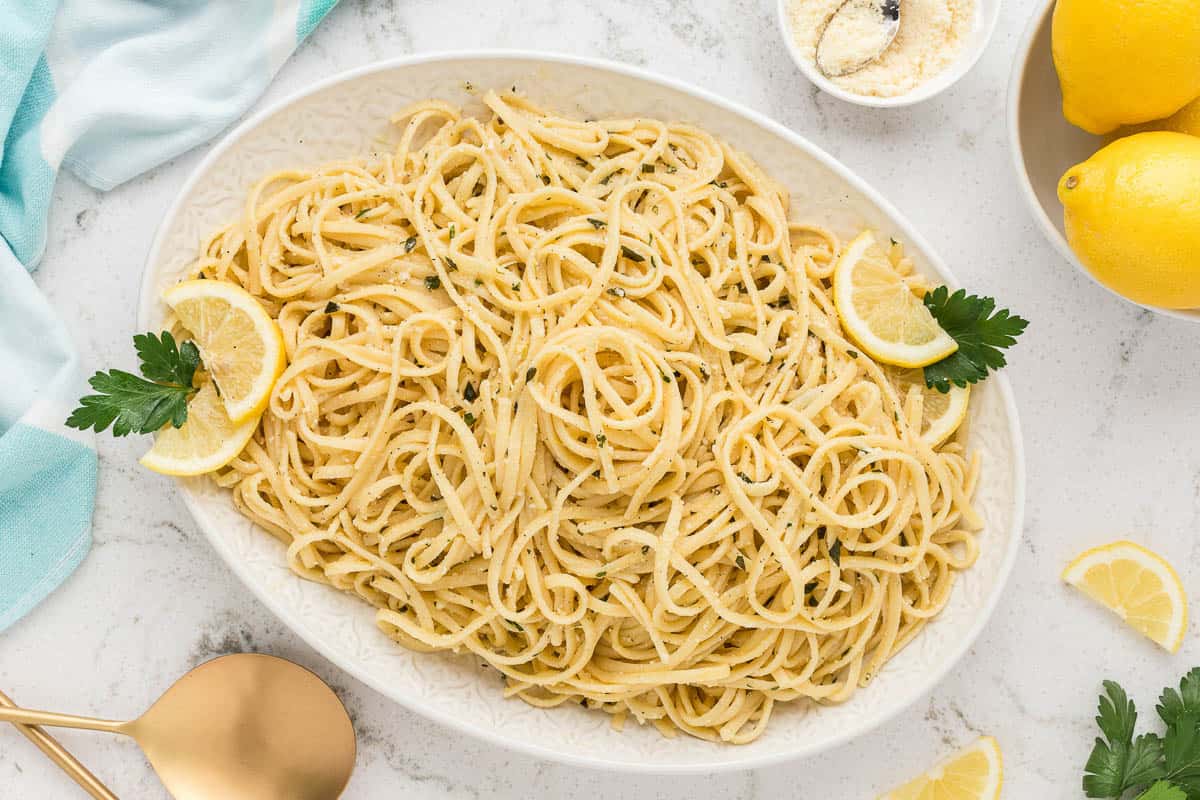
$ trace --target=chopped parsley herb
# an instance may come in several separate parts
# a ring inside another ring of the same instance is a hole
[[[641,550],[642,554],[646,554],[650,551],[650,546],[648,545],[642,545]]]
[[[746,569],[744,557],[741,553],[738,553],[735,559],[735,562],[738,568],[744,571]]]
[[[623,298],[626,297],[626,290],[621,287],[611,287],[607,289],[608,293],[619,298]]]
[[[336,313],[339,309],[339,305],[333,301],[328,301],[324,309],[324,313],[329,314]]]
[[[635,262],[642,262],[646,259],[640,254],[626,246],[622,245],[621,250],[622,254],[628,259]]]
[[[738,471],[737,475],[742,481],[748,484],[753,483],[752,479],[744,472]]]
[[[601,570],[596,573],[595,577],[598,579],[602,579],[606,577],[608,571],[604,570]]]
[[[670,383],[672,378],[660,369],[660,375],[664,383]]]
[[[458,270],[456,263],[449,257],[444,257],[444,260],[447,266],[449,272],[454,272]]]
[[[521,281],[519,280],[510,285],[513,291],[519,291],[521,287]]]
[[[468,402],[474,402],[478,397],[478,393],[472,383],[468,382],[465,386],[463,393],[464,400]]]
[[[407,239],[404,244],[404,251],[406,254],[411,252],[415,247],[417,243],[417,238],[414,236]]]
[[[593,227],[593,228],[598,229],[607,225],[605,221],[589,217],[587,220]]]
[[[482,286],[483,282],[480,278],[476,277],[474,280],[474,285],[477,286]]]
[[[424,283],[427,289],[431,291],[438,289],[442,285],[439,276],[433,275],[435,276],[426,276],[424,279]]]
[[[607,438],[604,433],[600,433],[595,435],[596,442],[599,447],[604,447],[606,444]]]
[[[354,219],[357,220],[361,218],[368,213],[372,209],[366,208],[361,210],[355,215]]]
[[[655,166],[652,164],[641,164],[641,173],[651,173],[655,172]]]
[[[542,174],[538,176],[544,185],[548,185],[551,183],[551,179],[548,175]]]
[[[453,240],[456,235],[456,226],[453,222],[449,224],[448,231],[449,240]]]
[[[536,367],[531,367],[526,371],[525,378],[527,382],[532,381],[535,376],[537,371]]]
[[[701,376],[702,382],[706,382],[710,379],[710,374],[708,370],[706,365],[702,364],[699,367],[699,371]]]
[[[859,353],[854,350],[847,350],[847,355],[853,359],[857,359],[859,357]]]
[[[476,422],[476,419],[473,413],[468,411],[464,413],[463,418],[466,423],[469,427],[473,427]]]
[[[667,167],[666,171],[671,174],[675,174],[678,170],[676,166],[672,165]]]
[[[505,622],[512,628],[518,631],[524,631],[523,626],[519,623],[513,620],[505,619]]]

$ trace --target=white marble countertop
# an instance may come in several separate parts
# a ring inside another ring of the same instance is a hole
[[[613,0],[603,3],[396,1],[344,0],[282,71],[265,98],[273,101],[321,77],[380,58],[413,52],[480,47],[550,49],[610,58],[688,80],[768,114],[816,142],[876,186],[908,215],[968,287],[997,297],[1033,321],[1009,367],[1023,421],[1029,475],[1026,535],[1011,583],[992,621],[966,658],[936,690],[901,717],[834,753],[757,771],[697,777],[628,777],[549,764],[475,741],[407,712],[335,669],[288,631],[236,581],[196,529],[168,481],[135,465],[145,441],[99,438],[101,469],[93,550],[75,576],[28,617],[0,636],[0,687],[26,705],[120,717],[136,715],[184,670],[217,654],[248,649],[276,653],[312,667],[340,690],[359,727],[361,757],[347,797],[511,798],[589,796],[663,798],[868,798],[919,771],[947,750],[986,732],[999,738],[1006,758],[1006,798],[1074,798],[1093,735],[1094,706],[1101,678],[1119,678],[1150,717],[1158,691],[1200,660],[1200,640],[1190,638],[1177,657],[1160,652],[1058,582],[1062,564],[1084,547],[1125,536],[1144,542],[1171,559],[1187,583],[1195,582],[1200,513],[1200,375],[1195,366],[1200,327],[1143,312],[1117,300],[1074,271],[1040,236],[1018,193],[1007,150],[1003,108],[1014,50],[1034,0],[1008,0],[998,33],[978,66],[952,90],[915,108],[869,111],[817,94],[790,61],[777,32],[773,0]],[[88,368],[134,365],[129,341],[143,260],[160,215],[206,148],[200,148],[106,195],[64,176],[55,191],[49,248],[36,280],[66,317]],[[132,743],[85,732],[64,732],[62,739],[124,798],[160,798],[166,795]],[[0,729],[0,798],[57,798],[83,795],[16,732]]]

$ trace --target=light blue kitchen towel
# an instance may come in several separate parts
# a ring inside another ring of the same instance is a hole
[[[29,276],[44,251],[53,183],[62,166],[95,188],[105,191],[213,137],[249,108],[280,67],[338,0],[0,0],[0,315],[0,632],[22,616],[73,572],[89,548],[97,463],[92,435],[62,425],[79,397],[88,392],[82,374],[114,365],[82,365],[64,325]]]

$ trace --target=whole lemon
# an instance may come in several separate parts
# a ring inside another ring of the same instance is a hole
[[[1093,134],[1105,134],[1122,125],[1136,124],[1169,116],[1200,95],[1200,8],[1195,0],[1057,0],[1052,22],[1052,51],[1063,94],[1063,114],[1069,122]]]
[[[1200,97],[1186,105],[1172,116],[1156,124],[1157,128],[1185,133],[1195,136],[1200,136]]]
[[[1065,173],[1058,184],[1058,195],[1065,208],[1064,222],[1068,243],[1082,262],[1101,283],[1134,302],[1169,308],[1200,308],[1200,138],[1176,132],[1160,131],[1141,133],[1115,141]]]

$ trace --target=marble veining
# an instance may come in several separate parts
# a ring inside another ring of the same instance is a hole
[[[1195,584],[1200,501],[1199,374],[1191,370],[1200,328],[1149,314],[1111,297],[1057,256],[1030,219],[1011,174],[1002,104],[1018,36],[1034,6],[1033,0],[1008,0],[996,37],[976,68],[950,91],[914,108],[878,111],[847,105],[816,92],[791,63],[777,34],[772,0],[618,0],[602,4],[409,0],[393,4],[344,0],[280,74],[265,98],[271,101],[337,71],[404,53],[482,47],[549,49],[617,59],[702,85],[781,121],[838,157],[896,203],[971,290],[994,295],[1033,321],[1009,367],[1024,429],[1029,475],[1025,538],[1009,589],[984,634],[952,674],[909,713],[831,754],[756,771],[696,777],[621,776],[546,763],[469,739],[407,712],[329,665],[280,624],[224,567],[193,524],[167,481],[135,466],[145,441],[103,438],[94,550],[76,575],[28,618],[0,636],[0,687],[26,705],[118,717],[137,715],[182,671],[218,653],[259,649],[295,659],[330,680],[346,700],[360,733],[360,762],[346,797],[491,798],[614,796],[676,799],[870,798],[983,731],[999,738],[1006,757],[1006,798],[1075,798],[1093,731],[1094,702],[1101,678],[1117,677],[1147,712],[1160,688],[1198,661],[1200,646],[1191,638],[1174,658],[1138,638],[1057,581],[1063,563],[1083,547],[1120,537],[1139,539],[1171,559],[1189,587]],[[199,148],[104,196],[65,176],[56,187],[48,249],[36,279],[67,319],[88,369],[135,366],[130,343],[142,263],[160,215],[206,148]],[[131,742],[84,732],[63,732],[63,740],[124,798],[164,798],[164,792]],[[0,798],[81,797],[68,780],[16,733],[0,730]]]

